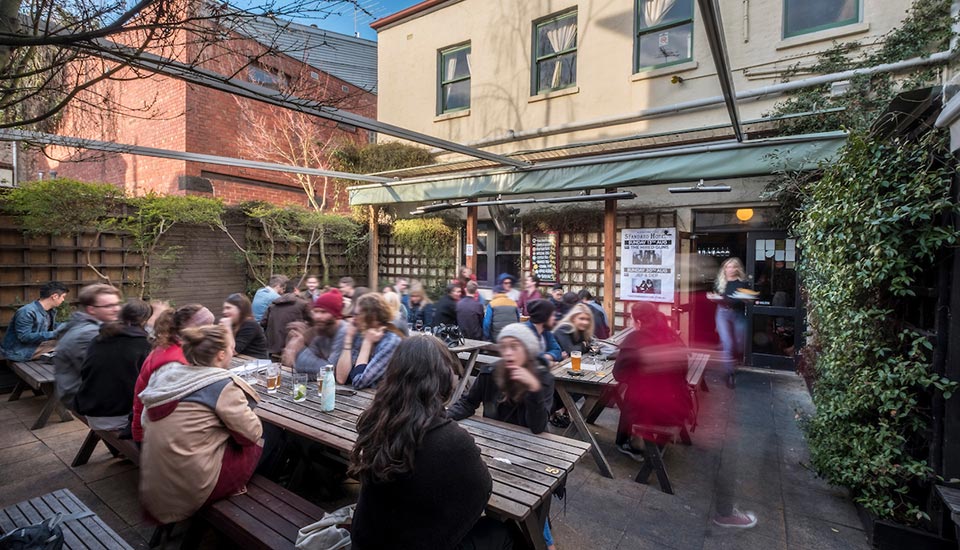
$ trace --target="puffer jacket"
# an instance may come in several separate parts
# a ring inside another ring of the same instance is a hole
[[[483,324],[484,339],[490,341],[495,341],[501,330],[508,325],[519,321],[519,310],[516,302],[508,297],[505,293],[499,292],[487,303]]]

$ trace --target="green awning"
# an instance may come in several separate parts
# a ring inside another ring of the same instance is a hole
[[[497,168],[474,174],[451,174],[402,180],[390,183],[356,186],[348,188],[351,205],[386,204],[402,202],[419,202],[540,193],[549,193],[668,183],[686,182],[769,175],[783,171],[808,171],[835,157],[847,138],[843,131],[733,143],[691,146],[659,151],[640,151],[546,163],[526,169]]]

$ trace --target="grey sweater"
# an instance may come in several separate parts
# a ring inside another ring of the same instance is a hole
[[[68,328],[55,347],[54,368],[56,394],[66,408],[75,410],[74,400],[81,384],[81,369],[87,354],[89,346],[99,333],[101,323],[95,318],[83,312],[74,312],[68,322]]]

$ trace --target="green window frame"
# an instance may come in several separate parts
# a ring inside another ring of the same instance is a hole
[[[635,26],[634,73],[638,73],[693,61],[694,43],[694,0],[679,0],[667,10],[668,14],[678,3],[682,7],[686,7],[689,13],[687,17],[668,19],[662,22],[648,26],[644,26],[644,7],[648,0],[635,0]],[[690,31],[688,46],[688,55],[677,59],[654,64],[644,63],[642,58],[641,49],[644,38],[653,35],[665,35],[668,31],[689,25]]]
[[[471,49],[471,44],[467,43],[443,49],[438,52],[438,79],[437,114],[442,114],[467,110],[470,108],[470,88],[471,74],[469,60]],[[454,88],[466,88],[466,99],[465,104],[451,106],[451,96]],[[458,71],[460,63],[457,59],[466,60],[466,74]],[[452,70],[453,74],[447,74]]]
[[[784,39],[795,37],[820,31],[844,26],[860,22],[862,11],[862,0],[845,0],[853,5],[853,15],[836,21],[795,29],[788,31],[788,19],[791,13],[791,4],[796,5],[802,3],[808,7],[816,2],[812,0],[783,0],[783,10],[782,35]]]
[[[553,91],[560,90],[576,86],[577,82],[576,73],[578,38],[578,12],[575,8],[534,22],[533,37],[533,60],[532,67],[531,92],[533,96]],[[541,32],[548,26],[561,22],[565,22],[572,19],[573,25],[573,34],[569,39],[572,43],[560,48],[558,52],[549,41],[545,45],[541,41]],[[542,68],[545,68],[547,64],[551,64],[554,68],[552,79],[548,84],[541,79]],[[561,83],[564,72],[563,62],[572,59],[568,67],[569,82]],[[551,51],[542,54],[548,44]]]

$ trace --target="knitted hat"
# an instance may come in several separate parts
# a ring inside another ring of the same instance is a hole
[[[339,290],[335,289],[331,289],[317,297],[313,303],[313,307],[321,309],[329,313],[339,320],[342,316],[343,304],[343,299]]]
[[[497,343],[501,342],[506,338],[515,338],[523,344],[527,352],[530,359],[536,358],[544,351],[540,339],[529,326],[523,323],[513,323],[503,328],[500,332],[497,338]]]
[[[536,324],[545,323],[554,313],[556,308],[549,300],[538,299],[527,304],[526,308],[530,318],[530,322]]]

